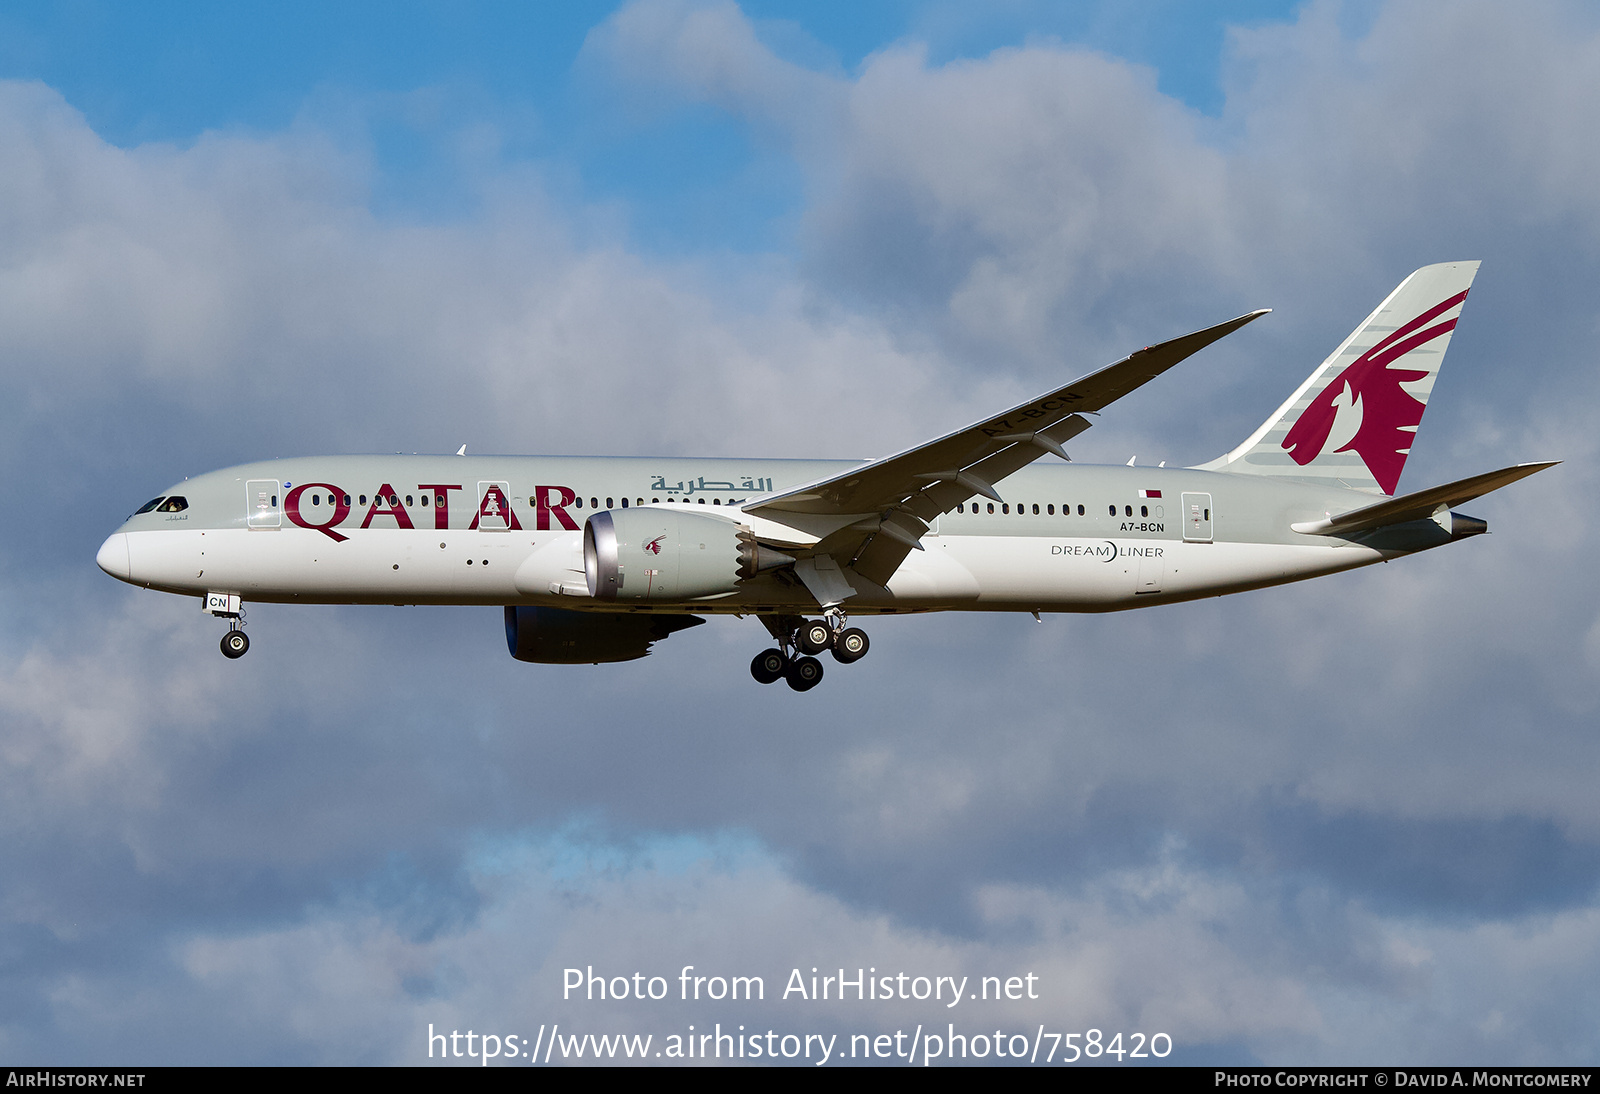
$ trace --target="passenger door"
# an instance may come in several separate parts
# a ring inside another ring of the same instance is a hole
[[[247,485],[247,526],[251,529],[276,529],[281,527],[280,486],[278,480],[248,480]]]
[[[1182,493],[1183,537],[1185,542],[1212,542],[1213,534],[1213,521],[1212,496],[1208,493]]]

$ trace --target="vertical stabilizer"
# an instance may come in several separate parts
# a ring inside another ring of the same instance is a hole
[[[1461,310],[1479,265],[1478,261],[1435,264],[1415,271],[1335,350],[1278,411],[1237,448],[1201,469],[1272,476],[1393,495]]]

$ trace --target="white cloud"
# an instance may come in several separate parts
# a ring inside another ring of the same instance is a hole
[[[1045,42],[941,66],[900,44],[844,76],[778,59],[734,7],[631,4],[590,38],[590,56],[744,118],[762,141],[785,142],[810,179],[799,257],[651,259],[573,228],[594,212],[563,207],[528,169],[507,167],[474,217],[427,227],[377,217],[366,205],[372,165],[308,122],[285,134],[204,136],[188,147],[113,148],[47,87],[0,84],[0,421],[11,511],[37,513],[7,544],[9,625],[0,673],[0,759],[8,778],[6,931],[38,959],[32,1013],[5,1043],[167,1045],[178,1016],[215,1031],[214,1058],[405,1059],[428,1024],[541,1021],[565,963],[890,964],[970,971],[1031,967],[1066,992],[1059,1021],[1165,1029],[1183,1044],[1242,1045],[1266,1059],[1436,1058],[1482,1045],[1495,1060],[1590,1058],[1594,1024],[1540,1023],[1558,1001],[1587,1016],[1594,957],[1593,711],[1600,697],[1592,539],[1594,342],[1596,33],[1582,10],[1404,3],[1389,5],[1357,40],[1317,5],[1291,25],[1235,35],[1226,113],[1213,122],[1160,95],[1153,73],[1100,54]],[[1413,264],[1476,255],[1487,260],[1405,485],[1552,455],[1571,462],[1474,505],[1498,534],[1383,568],[1228,600],[1100,619],[890,619],[874,625],[874,655],[804,698],[753,686],[742,669],[764,636],[730,621],[676,637],[646,662],[591,671],[522,666],[504,658],[492,613],[259,609],[251,658],[224,665],[194,605],[116,589],[88,564],[99,538],[163,479],[265,454],[392,448],[878,455],[1161,335],[1268,302],[1283,313],[1102,419],[1077,458],[1164,446],[1198,460],[1241,436]],[[686,867],[639,866],[627,854],[664,855],[661,833],[753,832],[754,848],[689,847]],[[595,867],[563,841],[519,841],[577,814],[609,824]],[[393,901],[360,890],[393,854],[419,865]],[[474,832],[510,842],[505,864],[468,848]],[[78,966],[52,945],[126,952]]]
[[[359,900],[310,910],[301,923],[263,930],[200,935],[178,942],[170,953],[171,996],[184,999],[190,1037],[221,1059],[250,1050],[319,1062],[408,1063],[426,1060],[428,1027],[532,1038],[555,1023],[570,1034],[651,1033],[659,1044],[688,1028],[839,1034],[839,1043],[911,1027],[976,1034],[1081,1031],[1168,1034],[1180,1055],[1211,1045],[1240,1045],[1266,1063],[1315,1060],[1414,1064],[1474,1054],[1523,1063],[1582,1059],[1593,1050],[1593,1027],[1578,1014],[1549,1025],[1540,987],[1560,982],[1582,994],[1580,969],[1592,967],[1600,933],[1591,910],[1546,917],[1523,926],[1425,926],[1379,916],[1316,889],[1275,908],[1272,893],[1192,868],[1172,845],[1147,867],[1112,872],[1071,895],[1025,886],[989,886],[979,897],[986,938],[957,938],[913,930],[800,883],[745,839],[688,837],[624,849],[570,831],[501,845],[471,872],[483,905],[472,922],[430,934],[409,930],[390,913]],[[64,1026],[115,1030],[114,1043],[143,1034],[150,998],[119,999],[115,985],[74,974],[52,997]],[[955,976],[979,999],[911,1001],[830,997],[825,1003],[785,990],[842,969],[850,980],[864,967],[910,991],[915,977]],[[740,1003],[683,999],[685,966],[691,977],[760,977],[762,998]],[[632,979],[661,977],[659,1001],[592,995],[588,977]],[[1014,999],[981,999],[988,976],[991,995],[1015,976]],[[568,969],[581,970],[583,987],[566,992]]]

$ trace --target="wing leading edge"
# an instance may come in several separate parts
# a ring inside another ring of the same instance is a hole
[[[748,513],[791,525],[813,527],[823,522],[834,526],[811,551],[812,556],[830,556],[854,574],[881,585],[887,582],[911,549],[922,549],[919,540],[935,517],[976,495],[1002,500],[993,485],[1047,453],[1069,458],[1062,445],[1092,424],[1081,414],[1096,412],[1158,376],[1196,352],[1269,312],[1264,308],[1205,329],[1138,350],[1122,360],[1002,413],[921,445],[746,506]],[[828,583],[825,597],[821,584],[812,590],[822,604],[840,602],[838,583]],[[839,528],[837,518],[858,517]]]

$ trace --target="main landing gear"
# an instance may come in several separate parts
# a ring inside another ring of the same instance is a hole
[[[843,612],[833,609],[821,620],[807,620],[793,616],[763,616],[762,620],[778,643],[777,647],[764,650],[751,663],[751,674],[761,684],[769,684],[783,678],[792,689],[801,692],[808,691],[822,680],[823,666],[815,655],[829,650],[840,664],[849,664],[863,657],[871,646],[868,636],[858,628],[844,626],[848,620]]]

